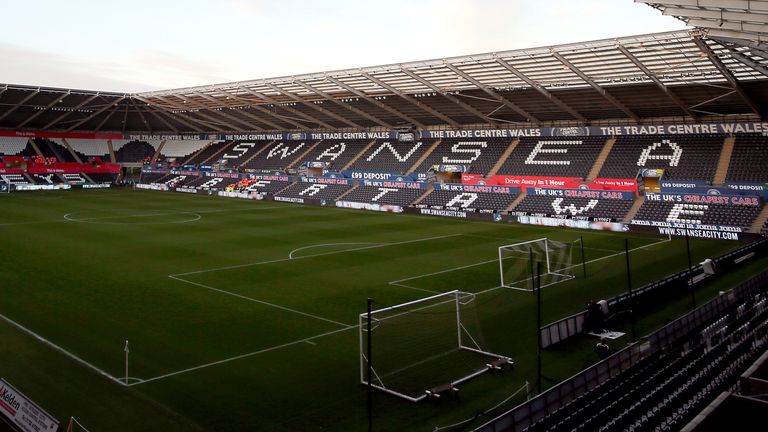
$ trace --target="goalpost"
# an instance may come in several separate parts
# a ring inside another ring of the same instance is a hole
[[[456,391],[455,386],[484,373],[510,363],[511,358],[488,351],[484,343],[477,314],[477,301],[474,294],[458,291],[453,291],[406,303],[372,311],[370,318],[371,325],[368,329],[368,313],[359,315],[360,369],[360,382],[368,386],[367,376],[370,360],[371,374],[371,387],[416,402],[443,390]],[[371,342],[370,358],[367,349],[369,338]]]
[[[528,241],[509,245],[500,246],[498,250],[499,258],[500,283],[502,287],[514,289],[530,291],[534,290],[535,267],[537,262],[541,263],[541,287],[552,285],[556,283],[575,278],[575,272],[573,262],[573,251],[580,246],[579,239],[573,242],[561,242],[546,238]]]

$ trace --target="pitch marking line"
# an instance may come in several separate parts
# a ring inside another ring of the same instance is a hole
[[[343,243],[333,243],[319,244],[302,247],[292,250],[289,254],[289,259],[294,259],[293,254],[299,251],[314,248],[326,246],[349,245],[361,245],[365,244],[370,245],[388,245],[388,243],[363,242],[345,242]]]
[[[283,258],[250,263],[221,267],[208,269],[174,274],[168,277],[186,276],[190,275],[227,270],[262,265],[275,263],[330,255],[363,250],[399,245],[427,241],[453,237],[464,235],[462,234],[450,234],[448,235],[438,236],[398,242],[379,244],[354,248],[309,255],[293,258]]]
[[[314,344],[313,340],[349,330],[359,327],[356,325],[339,329],[302,339],[274,346],[251,352],[212,362],[192,367],[150,378],[144,380],[139,382],[128,385],[133,386],[150,382],[206,368],[265,353],[304,343]]]
[[[115,377],[71,352],[52,342],[44,338],[30,329],[25,327],[2,314],[0,314],[0,318],[13,326],[19,330],[33,337],[45,345],[66,356],[78,363],[90,369],[116,383],[125,386],[124,378],[120,379]],[[136,380],[139,378],[131,378]]]
[[[104,224],[124,224],[119,222],[98,222],[102,220],[128,218],[138,218],[159,216],[178,215],[191,215],[189,219],[180,221],[160,222],[140,222],[134,224],[173,224],[194,222],[203,218],[199,213],[191,212],[171,212],[169,213],[159,213],[115,216],[91,218],[75,219],[70,217],[73,213],[68,213],[63,216],[66,221],[74,222]]]

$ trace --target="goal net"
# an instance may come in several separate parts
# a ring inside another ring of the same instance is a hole
[[[499,247],[499,266],[501,286],[508,288],[534,291],[537,266],[540,262],[541,287],[543,287],[574,278],[573,249],[578,246],[579,239],[573,242],[563,242],[544,238],[535,240],[508,245]]]
[[[458,291],[453,291],[415,301],[372,311],[368,328],[368,314],[364,313],[359,316],[360,362],[360,379],[363,384],[368,384],[368,369],[370,360],[372,387],[414,402],[420,401],[439,388],[452,388],[489,370],[492,365],[511,362],[510,358],[487,351],[484,344],[477,315],[475,295]],[[370,358],[368,348],[369,337],[370,343]]]

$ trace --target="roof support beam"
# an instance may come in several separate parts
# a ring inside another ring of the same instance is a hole
[[[394,126],[379,119],[376,117],[348,104],[343,103],[327,93],[301,81],[296,81],[296,83],[309,90],[321,96],[339,106],[352,112],[368,119],[382,127],[389,128]]]
[[[281,130],[286,128],[266,118],[257,116],[243,109],[237,111],[242,115],[256,121],[260,122],[269,126],[276,130]],[[227,90],[220,90],[231,98],[252,108],[256,109],[272,118],[276,118],[267,110],[256,105],[252,105],[252,102],[226,91]],[[290,122],[300,128],[305,127],[297,123]]]
[[[731,56],[738,61],[743,64],[755,70],[768,77],[768,67],[767,67],[756,62],[739,52],[735,50],[729,48]]]
[[[744,91],[739,82],[732,74],[707,44],[700,37],[694,37],[693,41],[731,85],[736,92],[750,108],[755,113],[762,119],[766,117],[747,93]]]
[[[388,90],[421,109],[439,118],[451,126],[458,127],[459,123],[429,106],[420,102],[413,97],[402,92],[394,87],[375,77],[371,73],[364,72],[360,74],[372,82]]]
[[[602,95],[606,100],[626,114],[630,118],[639,123],[640,119],[637,115],[628,108],[595,82],[563,56],[555,51],[551,51],[552,55],[565,66],[577,75]]]
[[[190,116],[183,113],[174,113],[172,109],[158,105],[153,105],[164,111],[170,116],[178,118],[177,120],[190,126],[191,124],[181,121],[181,118],[185,119],[187,122],[191,122],[207,128],[212,131],[222,126],[213,118],[213,123]],[[156,96],[154,97],[178,109],[188,109],[185,107],[181,107],[173,102],[162,96]],[[150,104],[150,101],[141,97],[135,96],[136,98]]]
[[[95,129],[95,132],[98,132],[107,122],[118,110],[116,109],[112,109],[114,110],[109,111],[102,121],[100,122],[99,123]]]
[[[66,129],[67,133],[73,130],[105,111],[113,107],[119,103],[128,96],[124,95],[111,103],[98,110]]]
[[[333,118],[351,127],[364,128],[365,126],[359,124],[346,119],[345,118],[327,110],[319,107],[306,101],[300,97],[271,83],[265,83],[265,85],[273,90],[278,92],[301,104],[309,107],[323,114]]]
[[[240,124],[244,125],[252,130],[254,129],[262,131],[265,129],[261,127],[252,123],[247,122],[232,115],[221,111],[216,111],[217,114]],[[219,105],[224,108],[228,108],[227,104],[222,104],[222,102],[208,95],[202,93],[196,92],[192,94],[194,94]]]
[[[505,98],[469,75],[462,71],[457,67],[449,63],[445,63],[445,66],[455,73],[476,86],[492,97],[494,99],[521,115],[529,122],[538,126],[542,123],[536,117]]]
[[[40,110],[34,114],[28,117],[22,122],[15,127],[20,129],[28,123],[42,114],[46,112],[51,108],[58,103],[62,102],[66,97],[70,95],[69,92],[60,97],[57,96],[43,109]]]
[[[136,110],[140,118],[144,124],[151,134],[153,130],[152,129],[150,125],[147,121],[139,106],[138,106],[133,98],[129,98],[130,102]]]
[[[177,134],[179,133],[179,130],[164,118],[157,113],[154,109],[147,109],[147,112],[159,120],[168,127],[170,131],[172,131]],[[195,129],[198,130],[200,129]]]
[[[99,93],[97,93],[86,99],[74,107],[71,108],[71,110],[64,113],[60,116],[55,119],[44,126],[43,126],[42,130],[47,130],[52,126],[58,123],[62,120],[78,110],[98,97],[99,97]]]
[[[698,118],[699,116],[691,111],[687,105],[678,97],[649,69],[625,47],[617,43],[617,49],[620,51],[634,64],[665,93],[668,97],[672,101],[689,116],[694,119]]]
[[[161,119],[160,113],[164,114],[170,118],[196,131],[203,131],[206,129],[201,129],[200,126],[214,130],[216,129],[210,125],[182,115],[183,114],[170,112],[165,108],[157,105],[153,105],[150,100],[140,96],[135,96],[133,97],[160,111],[150,111],[156,116]],[[197,123],[197,126],[192,123],[191,122]],[[187,122],[183,119],[189,120]]]
[[[753,55],[762,57],[768,60],[768,44],[756,41],[752,41],[741,39],[722,36],[716,37],[709,37],[722,45],[721,42],[746,47],[750,49],[750,51]]]
[[[565,103],[539,84],[531,79],[516,68],[506,61],[498,57],[495,58],[497,63],[522,80],[552,102],[572,116],[577,120],[585,124],[588,123],[588,119],[580,113]]]
[[[309,122],[323,127],[329,129],[334,129],[334,126],[324,122],[303,112],[290,107],[284,106],[285,110],[297,115],[302,118]],[[250,89],[246,87],[240,87],[245,91],[264,100],[273,105],[278,106],[282,103],[268,96],[255,91]]]
[[[39,87],[37,90],[33,91],[32,92],[17,103],[7,111],[4,114],[0,115],[0,120],[2,120],[21,106],[33,97],[37,95],[40,91]]]
[[[413,118],[371,97],[363,92],[356,89],[348,85],[333,77],[329,76],[326,79],[358,96],[364,99],[370,103],[418,127],[423,128],[425,127],[425,125]]]
[[[201,112],[196,108],[195,113],[200,117],[204,118],[208,120],[214,124],[222,125],[228,128],[232,131],[236,131],[240,129],[240,127],[205,113]],[[191,110],[188,106],[182,105],[187,102],[183,97],[178,95],[173,95],[182,101],[182,103],[177,103],[168,99],[169,98],[158,97],[158,98],[167,102],[182,110]],[[190,115],[188,118],[192,119],[196,118]]]
[[[490,122],[496,125],[496,122],[490,119],[487,115],[452,95],[447,94],[447,92],[436,86],[429,81],[416,74],[415,72],[401,68],[402,72],[426,86],[437,92],[447,99],[453,102],[466,111],[480,119],[484,122]]]

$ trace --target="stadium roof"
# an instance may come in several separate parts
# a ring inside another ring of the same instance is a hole
[[[704,29],[709,37],[720,37],[744,39],[760,42],[768,42],[768,1],[764,0],[671,0],[665,1],[635,0],[636,3],[644,3],[661,10],[663,14],[677,17],[691,26]]]
[[[145,133],[198,133],[240,131],[386,129],[414,126],[418,128],[505,127],[634,124],[639,123],[732,121],[765,119],[768,108],[768,46],[757,40],[706,37],[705,31],[694,29],[586,42],[274,78],[132,94],[0,84],[0,128],[16,130]]]

